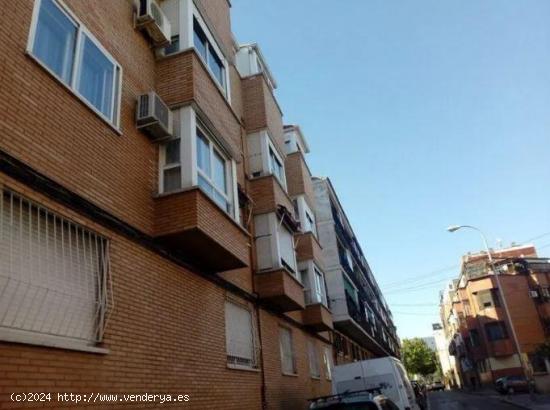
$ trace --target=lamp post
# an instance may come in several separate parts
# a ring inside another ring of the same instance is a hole
[[[530,375],[522,356],[521,349],[511,317],[503,290],[500,283],[499,273],[494,264],[494,261],[491,254],[485,234],[478,228],[470,225],[452,225],[447,228],[447,231],[451,232],[455,232],[463,228],[473,229],[479,233],[483,241],[489,264],[494,273],[499,294],[501,300],[504,308],[505,314],[508,320],[520,362],[520,364],[527,379],[530,379]]]

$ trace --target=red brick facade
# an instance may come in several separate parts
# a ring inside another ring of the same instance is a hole
[[[0,340],[0,408],[26,408],[30,405],[11,402],[11,392],[166,394],[189,394],[190,402],[162,405],[167,407],[201,409],[306,409],[308,398],[331,393],[331,386],[324,360],[325,348],[330,354],[330,339],[302,319],[303,289],[296,279],[283,280],[294,300],[302,298],[297,311],[286,314],[272,304],[261,302],[254,270],[253,224],[248,212],[274,211],[279,203],[292,210],[290,197],[272,176],[250,181],[246,177],[246,135],[250,127],[269,129],[275,144],[284,154],[283,117],[271,90],[261,81],[264,109],[249,101],[249,83],[263,76],[242,80],[234,65],[234,42],[231,32],[228,2],[204,0],[194,2],[227,59],[231,98],[229,102],[194,48],[158,59],[146,36],[134,27],[133,1],[64,0],[66,6],[122,67],[120,126],[117,131],[26,52],[35,1],[29,0],[4,4],[0,32],[3,37],[0,76],[2,87],[0,130],[0,187],[22,196],[108,239],[113,299],[99,353],[4,341]],[[230,147],[236,166],[236,179],[243,198],[264,198],[253,205],[242,200],[240,225],[197,188],[159,197],[159,147],[135,126],[137,96],[155,90],[172,109],[191,105],[212,133]],[[225,303],[230,299],[251,307],[257,321],[258,369],[234,369],[227,365]],[[282,375],[279,336],[280,326],[291,330],[297,371],[293,376]],[[320,377],[310,375],[308,343],[314,343],[320,368]],[[124,403],[125,408],[159,408],[159,403]],[[53,401],[41,407],[82,407],[76,404]],[[118,404],[95,403],[88,406],[98,408],[118,408]],[[328,321],[327,312],[321,311],[322,320]]]

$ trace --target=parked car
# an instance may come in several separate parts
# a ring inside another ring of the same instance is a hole
[[[399,407],[388,398],[380,393],[380,389],[375,388],[373,389],[369,389],[357,391],[310,399],[310,403],[309,410],[399,410]]]
[[[498,392],[502,394],[513,394],[517,392],[529,392],[529,381],[523,376],[507,376],[499,378],[495,382],[495,387]]]
[[[421,408],[417,402],[414,390],[407,376],[404,368],[402,364],[398,359],[391,357],[380,358],[367,360],[336,366],[333,373],[333,394],[340,394],[352,391],[359,391],[379,387],[382,394],[392,403],[387,406],[395,405],[398,410],[420,410]]]
[[[433,383],[428,386],[428,390],[433,391],[438,391],[445,390],[445,385],[440,381],[434,381]]]

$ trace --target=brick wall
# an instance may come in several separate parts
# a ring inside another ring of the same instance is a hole
[[[97,207],[105,218],[118,221],[135,234],[152,242],[157,229],[171,230],[170,223],[179,222],[169,214],[177,209],[183,213],[180,228],[188,228],[184,206],[176,205],[159,218],[157,191],[158,167],[158,147],[134,126],[137,95],[155,90],[173,106],[194,103],[215,129],[231,146],[237,157],[238,181],[250,196],[255,192],[263,199],[263,189],[247,188],[242,142],[246,92],[234,67],[229,68],[231,80],[231,104],[227,102],[195,52],[189,51],[157,61],[147,37],[133,28],[132,1],[65,0],[66,4],[122,66],[121,125],[118,133],[25,53],[34,1],[7,2],[2,10],[0,76],[3,97],[0,101],[0,149]],[[176,263],[167,250],[157,251],[75,210],[61,205],[33,189],[0,173],[0,182],[60,214],[109,238],[115,304],[103,340],[109,354],[95,354],[21,344],[0,342],[0,408],[9,405],[6,394],[18,391],[156,393],[188,393],[192,400],[185,408],[259,409],[261,405],[262,372],[228,369],[226,365],[224,301],[241,293],[221,281],[207,278]],[[296,321],[261,310],[267,334],[264,356],[269,408],[288,409],[305,404],[305,398],[330,393],[330,384],[323,375],[319,381],[309,378],[305,339],[317,336],[299,326],[300,314]],[[222,244],[244,261],[255,252],[234,233],[238,228],[197,206],[189,212]],[[299,364],[298,379],[280,375],[278,336],[270,337],[280,323],[293,327]],[[228,2],[201,0],[199,6],[224,47],[230,50],[232,43]],[[281,151],[284,142],[281,113],[272,94],[263,83],[261,90],[265,105],[265,122]],[[220,273],[216,276],[245,290],[249,299],[254,300],[253,276],[250,267]],[[269,207],[280,202],[292,211],[292,202],[277,182],[272,183]],[[158,404],[136,404],[125,408],[157,408]],[[325,343],[315,338],[319,346]]]

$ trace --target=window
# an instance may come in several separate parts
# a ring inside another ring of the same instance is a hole
[[[491,341],[496,341],[506,339],[508,338],[508,334],[504,322],[498,321],[485,324],[485,328],[488,340]]]
[[[230,365],[242,366],[254,368],[257,367],[256,358],[256,345],[253,318],[252,312],[247,308],[232,302],[227,301],[225,305],[226,337],[227,363]]]
[[[196,18],[193,18],[194,46],[198,54],[202,57],[203,61],[208,68],[215,79],[221,87],[225,90],[225,67],[223,62],[217,51],[214,48],[212,44],[209,40],[205,32]]]
[[[500,307],[500,302],[497,289],[488,289],[490,290],[485,290],[477,292],[476,297],[479,310],[483,310],[487,308],[496,307]]]
[[[278,227],[279,250],[280,252],[281,264],[291,271],[294,275],[296,272],[296,263],[294,247],[293,236],[283,223],[279,222]]]
[[[281,185],[285,186],[285,182],[284,169],[281,161],[280,161],[273,148],[270,145],[269,150],[269,162],[270,170],[271,174],[275,176],[281,184]]]
[[[108,305],[110,301],[109,282],[108,240],[10,191],[0,191],[0,339],[12,341],[50,345],[76,349],[90,347],[102,340]]]
[[[351,283],[345,275],[344,278],[344,285],[345,293],[350,296],[354,303],[357,304],[359,303],[358,300],[357,290],[355,288]]]
[[[310,376],[314,378],[320,378],[320,369],[318,353],[316,345],[313,340],[308,340],[308,354],[309,362]]]
[[[117,62],[104,49],[90,33],[55,0],[37,0],[38,15],[31,29],[28,51],[44,66],[62,82],[81,98],[103,118],[117,127],[119,122],[119,108],[121,73],[121,69]]]
[[[281,364],[283,374],[289,374],[293,375],[297,373],[296,366],[295,357],[293,348],[292,335],[290,329],[284,327],[280,327],[279,340],[280,344]]]
[[[332,370],[333,366],[332,362],[331,351],[330,347],[326,346],[324,348],[324,353],[323,358],[325,370],[325,376],[327,380],[332,380]]]
[[[196,133],[197,160],[198,182],[199,187],[221,207],[231,213],[231,208],[229,199],[228,172],[228,162],[217,149],[211,141],[210,142],[198,127]]]
[[[480,339],[479,332],[477,329],[473,329],[469,331],[470,338],[470,342],[472,347],[476,347],[480,346]]]
[[[165,144],[165,154],[164,163],[162,167],[163,177],[163,184],[162,191],[166,193],[181,189],[181,173],[180,146],[181,142],[179,138],[170,141]]]
[[[547,373],[548,371],[545,360],[545,358],[541,355],[530,353],[532,354],[528,354],[529,361],[533,369],[534,374],[535,373]]]
[[[312,232],[314,236],[317,236],[316,225],[314,216],[309,212],[305,210],[305,215],[304,232]]]
[[[325,305],[327,304],[326,298],[326,294],[324,278],[323,273],[314,265],[314,284],[315,286],[314,291],[315,299],[314,299],[316,303],[321,303]]]
[[[174,110],[174,124],[178,137],[163,143],[159,149],[159,193],[165,194],[198,187],[233,219],[239,222],[240,214],[236,201],[235,163],[224,148],[223,141],[218,143],[191,106]]]

